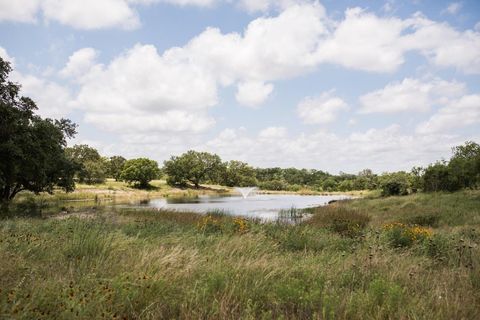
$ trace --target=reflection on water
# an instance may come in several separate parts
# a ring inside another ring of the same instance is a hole
[[[347,199],[349,196],[340,195],[330,196],[273,194],[262,194],[258,195],[254,195],[244,198],[241,196],[210,196],[206,195],[193,198],[162,198],[150,200],[148,203],[137,205],[143,207],[170,209],[182,211],[193,211],[201,213],[216,210],[221,210],[233,215],[238,215],[269,220],[276,219],[280,210],[285,210],[293,208],[300,209],[309,208],[324,205],[333,200]]]

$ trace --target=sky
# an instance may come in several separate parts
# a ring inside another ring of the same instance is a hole
[[[368,168],[376,172],[406,170],[451,157],[451,147],[470,141],[480,142],[480,1],[400,0],[373,1],[247,0],[0,0],[0,56],[10,62],[14,68],[10,78],[22,85],[22,94],[34,99],[43,117],[72,119],[78,126],[78,135],[68,144],[87,144],[98,149],[105,156],[122,155],[127,158],[147,157],[161,162],[191,149],[216,153],[224,160],[240,160],[259,167],[293,167],[352,173]]]

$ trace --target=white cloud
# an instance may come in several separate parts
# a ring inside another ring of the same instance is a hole
[[[95,63],[95,60],[97,56],[97,52],[92,48],[84,48],[75,52],[70,56],[68,61],[65,67],[60,71],[60,75],[64,77],[70,77],[79,79],[85,75],[86,73],[90,72]]]
[[[360,113],[373,113],[377,112],[384,113],[391,113],[408,111],[411,112],[425,112],[431,109],[432,105],[442,103],[446,103],[450,98],[459,96],[465,93],[466,89],[465,84],[453,81],[449,82],[439,79],[435,79],[428,81],[423,81],[418,79],[406,78],[401,82],[397,82],[388,84],[382,89],[371,92],[361,96],[359,99],[361,107]]]
[[[278,16],[257,18],[250,23],[243,34],[235,33],[222,34],[218,29],[210,28],[196,37],[185,47],[175,49],[173,55],[179,55],[178,51],[183,51],[184,57],[204,66],[210,66],[212,71],[226,84],[239,80],[246,81],[271,81],[295,76],[313,70],[322,63],[336,64],[349,68],[374,72],[393,72],[404,63],[406,53],[410,51],[420,52],[433,64],[440,67],[453,67],[466,73],[480,73],[480,33],[474,30],[458,31],[446,23],[432,21],[418,13],[409,18],[381,17],[360,8],[348,8],[343,19],[335,21],[327,17],[324,7],[317,2],[305,0],[257,1],[243,0],[243,5],[252,10],[269,10],[271,6],[280,8],[281,12]],[[44,18],[83,29],[114,27],[129,29],[138,27],[140,22],[135,10],[135,6],[164,2],[180,5],[212,6],[221,0],[38,0],[39,6],[32,0],[25,8],[41,8]],[[5,12],[15,12],[25,7],[16,5],[17,1],[0,0]],[[23,15],[31,19],[33,9]],[[12,19],[19,15],[11,14]]]
[[[238,80],[249,81],[267,81],[287,78],[301,74],[311,70],[315,67],[316,63],[314,55],[320,37],[328,31],[322,22],[325,17],[325,10],[320,4],[297,6],[290,7],[275,17],[263,17],[253,20],[247,27],[243,35],[238,33],[222,34],[220,30],[213,28],[209,28],[193,39],[184,47],[171,50],[170,55],[192,60],[208,68],[220,80],[222,84],[227,85]]]
[[[455,2],[451,3],[441,12],[446,13],[453,15],[456,15],[461,9],[463,5],[459,2]]]
[[[46,21],[55,21],[79,29],[119,28],[128,29],[133,29],[140,26],[140,21],[134,6],[139,5],[146,5],[161,2],[175,5],[184,6],[190,5],[204,7],[210,6],[220,1],[214,0],[0,0],[0,21],[12,21],[30,23],[36,22],[40,13]]]
[[[404,61],[403,55],[404,51],[399,45],[399,40],[407,25],[403,20],[396,18],[380,18],[359,8],[346,9],[345,19],[338,24],[332,35],[328,38],[319,46],[318,53],[318,59],[322,62],[339,64],[346,67],[368,71],[379,72],[391,72],[397,69]]]
[[[43,0],[42,5],[43,14],[46,19],[55,21],[80,29],[94,29],[112,27],[120,27],[126,29],[132,29],[137,28],[140,24],[138,16],[125,0],[104,0],[100,1],[96,0]]]
[[[70,90],[66,87],[43,78],[28,74],[24,74],[14,69],[9,76],[11,80],[20,84],[21,86],[20,95],[30,97],[36,104],[38,108],[38,114],[44,117],[55,118],[66,117],[72,109],[71,102],[72,97]],[[10,62],[14,68],[15,66],[15,59],[9,55],[7,51],[4,48],[0,47],[0,57]]]
[[[12,72],[12,80],[19,82],[21,85],[21,95],[30,97],[36,104],[38,108],[38,114],[44,117],[55,118],[66,117],[72,111],[71,101],[72,97],[69,89],[54,82],[31,75],[24,75],[18,72]]]
[[[12,67],[13,67],[15,63],[15,59],[13,57],[9,56],[8,52],[2,47],[0,47],[0,57],[9,62],[10,62]]]
[[[264,140],[275,139],[281,139],[287,137],[287,129],[284,127],[267,127],[259,132],[258,136],[259,138]]]
[[[42,0],[0,0],[0,21],[12,21],[34,23],[36,20],[36,14],[39,8],[40,2]]]
[[[446,23],[438,23],[427,19],[422,16],[416,16],[412,21],[412,27],[415,28],[415,32],[402,37],[401,42],[405,49],[410,50],[416,50],[423,54],[432,64],[441,67],[453,67],[468,74],[480,74],[480,34],[478,31],[468,30],[461,32],[454,29]]]
[[[456,128],[460,128],[477,124],[480,124],[480,94],[473,94],[464,96],[457,100],[452,101],[442,108],[427,121],[420,124],[417,128],[417,132],[420,133],[425,134],[441,132],[447,132]]]
[[[287,8],[296,4],[309,3],[315,2],[311,0],[241,0],[237,2],[239,2],[239,6],[247,11],[251,13],[260,12],[267,12],[271,10],[283,10]]]
[[[150,131],[201,131],[211,126],[215,122],[206,114],[209,107],[217,104],[217,91],[216,84],[213,78],[199,66],[191,64],[187,61],[178,61],[170,58],[166,55],[160,56],[155,47],[150,45],[138,45],[116,58],[106,66],[96,65],[84,77],[89,81],[84,81],[74,105],[85,110],[87,121],[108,130],[120,132]]]
[[[463,143],[464,139],[455,136],[434,134],[423,135],[407,134],[403,133],[400,126],[393,125],[385,128],[354,132],[346,136],[341,136],[321,131],[310,134],[301,133],[295,136],[282,135],[281,138],[264,139],[260,133],[256,136],[245,130],[227,129],[211,140],[194,148],[201,150],[205,150],[219,154],[225,160],[236,159],[246,161],[255,166],[266,167],[278,166],[283,167],[295,167],[314,168],[336,173],[341,170],[354,173],[366,168],[370,168],[377,172],[396,170],[410,170],[413,166],[426,165],[450,154],[451,147]],[[441,145],[437,141],[442,141]]]
[[[337,22],[332,32],[319,46],[317,55],[318,63],[334,63],[349,68],[375,72],[392,72],[405,62],[405,53],[412,51],[420,52],[433,64],[440,67],[454,67],[466,73],[480,74],[480,35],[478,31],[468,30],[459,32],[446,23],[441,23],[430,20],[418,13],[407,19],[403,19],[392,17],[379,17],[360,8],[351,8],[346,10],[344,20]]]
[[[236,95],[236,100],[242,105],[250,107],[255,107],[261,105],[269,97],[273,90],[273,84],[266,84],[262,82],[254,81],[249,81],[247,82],[243,82],[238,84],[238,89]]]
[[[302,119],[304,123],[311,124],[323,124],[333,122],[336,118],[338,113],[344,110],[348,110],[348,105],[340,98],[333,95],[333,91],[323,92],[319,97],[308,97],[303,100],[298,104],[297,109],[298,116]]]

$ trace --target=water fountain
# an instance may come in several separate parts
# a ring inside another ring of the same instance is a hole
[[[257,189],[257,187],[235,187],[235,190],[239,192],[242,196],[245,200],[251,192]]]

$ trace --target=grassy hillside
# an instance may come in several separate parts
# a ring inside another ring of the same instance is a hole
[[[411,196],[352,200],[313,210],[313,217],[302,224],[270,223],[266,224],[215,214],[205,216],[189,213],[100,209],[91,210],[52,218],[8,218],[0,221],[0,318],[39,319],[103,318],[108,319],[268,319],[272,318],[331,319],[477,319],[480,306],[480,191],[466,191],[452,194],[420,194]]]

